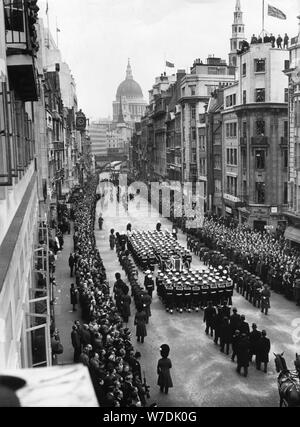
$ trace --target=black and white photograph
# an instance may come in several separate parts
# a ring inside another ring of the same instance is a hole
[[[167,422],[199,424],[202,408],[300,408],[300,0],[0,0],[0,408],[96,408],[97,422],[130,424]]]

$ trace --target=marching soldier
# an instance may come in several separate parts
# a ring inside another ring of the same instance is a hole
[[[166,310],[171,314],[173,314],[173,312],[175,305],[175,289],[174,289],[172,284],[171,281],[167,281],[165,287],[165,292]]]
[[[148,293],[151,298],[152,298],[154,289],[155,287],[153,277],[151,274],[148,274],[145,278],[144,286]]]
[[[204,276],[204,280],[201,286],[201,308],[203,309],[207,304],[207,302],[210,298],[210,288],[207,281],[205,280],[207,276],[205,274]]]
[[[197,283],[193,286],[192,291],[192,304],[193,310],[194,308],[197,313],[199,311],[200,303],[200,297],[201,289],[198,283]]]
[[[183,313],[183,304],[184,290],[182,285],[178,280],[177,283],[175,285],[175,302],[177,311],[178,311],[181,313]]]
[[[184,306],[185,310],[186,310],[190,313],[191,313],[192,303],[192,290],[191,283],[189,282],[185,282],[184,287]]]

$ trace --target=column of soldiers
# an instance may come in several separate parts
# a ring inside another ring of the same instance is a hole
[[[227,271],[221,268],[218,270],[211,268],[209,270],[197,271],[167,271],[163,272],[159,270],[156,282],[158,296],[166,307],[166,311],[172,314],[177,310],[180,314],[184,311],[191,313],[193,311],[198,312],[200,308],[204,309],[207,305],[207,301],[213,301],[215,305],[226,303],[232,304],[233,288],[233,283],[229,276]]]
[[[225,255],[218,251],[210,250],[204,247],[204,244],[190,236],[188,236],[188,248],[202,259],[205,266],[211,266],[216,269],[219,266],[227,270],[229,275],[233,282],[233,286],[237,288],[235,289],[252,304],[259,309],[266,315],[268,315],[270,307],[270,302],[271,294],[269,286],[264,284],[261,278],[255,274],[253,274],[244,268],[239,266],[233,262],[230,262],[228,258]]]
[[[238,314],[238,310],[234,308],[232,314],[230,308],[226,302],[222,305],[216,308],[210,300],[204,312],[204,318],[203,320],[206,325],[205,333],[213,338],[216,345],[220,345],[220,351],[229,355],[231,346],[232,352],[231,359],[233,363],[237,357],[237,371],[240,375],[243,368],[244,377],[247,377],[250,364],[255,355],[256,369],[261,371],[262,363],[264,366],[264,372],[267,373],[269,359],[269,355],[271,347],[270,341],[267,337],[266,331],[259,332],[256,324],[252,324],[252,331],[250,331],[250,326],[246,321],[246,317]]]
[[[131,236],[128,239],[128,248],[136,264],[144,271],[149,270],[154,271],[156,264],[160,264],[164,269],[170,264],[172,257],[177,257],[182,260],[183,264],[190,266],[192,259],[191,253],[178,243],[178,241],[169,233],[156,231],[152,232],[148,231],[149,232],[133,232]]]
[[[146,324],[148,324],[151,316],[151,312],[152,296],[154,289],[154,281],[150,270],[146,271],[146,275],[144,285],[144,289],[139,283],[139,274],[136,266],[132,258],[131,258],[129,250],[125,249],[117,248],[117,252],[120,263],[128,278],[131,288],[131,296],[133,297],[136,309],[144,308],[143,309],[146,315]],[[122,311],[122,305],[121,307],[121,313]]]

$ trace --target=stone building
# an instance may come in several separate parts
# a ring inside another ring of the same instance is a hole
[[[116,99],[113,103],[113,122],[117,123],[119,116],[119,109],[120,101],[121,99],[123,110],[123,115],[125,122],[131,125],[132,129],[134,128],[134,123],[139,122],[144,114],[146,109],[147,103],[144,99],[142,90],[139,84],[133,79],[133,75],[131,65],[129,60],[128,63],[126,73],[126,78],[118,87],[116,95]]]
[[[289,56],[286,50],[272,48],[270,43],[252,44],[248,50],[238,56],[238,81],[233,85],[224,89],[223,134],[223,156],[225,164],[223,171],[223,183],[224,193],[223,197],[225,214],[258,230],[265,230],[266,226],[274,230],[283,225],[284,221],[283,211],[287,204],[288,162],[288,92],[287,81],[282,72],[286,65]]]

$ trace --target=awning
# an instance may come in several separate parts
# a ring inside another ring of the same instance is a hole
[[[300,244],[300,229],[298,229],[294,227],[288,227],[285,232],[285,239],[288,240],[295,242]]]

